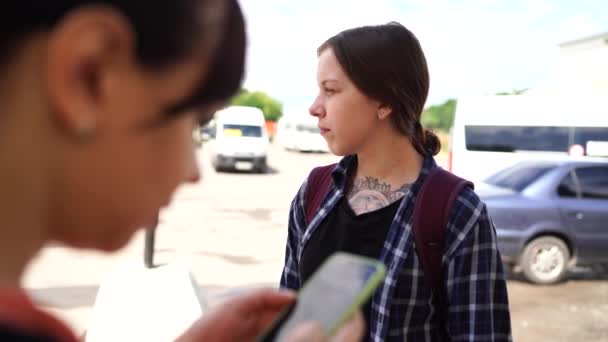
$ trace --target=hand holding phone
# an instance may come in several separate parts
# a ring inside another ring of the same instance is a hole
[[[334,254],[327,260],[322,265],[313,275],[298,294],[297,301],[281,314],[268,331],[259,338],[260,342],[282,341],[287,337],[289,332],[300,325],[312,321],[320,323],[322,331],[331,337],[337,330],[362,304],[366,302],[384,278],[386,273],[386,268],[380,261],[346,253],[340,252]]]
[[[338,330],[334,336],[330,337],[326,335],[321,324],[316,322],[311,322],[302,324],[289,332],[286,338],[286,342],[347,342],[362,341],[366,329],[365,321],[362,313],[358,309],[355,314],[344,323]]]

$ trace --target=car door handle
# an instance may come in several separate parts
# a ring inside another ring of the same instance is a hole
[[[568,212],[567,215],[570,219],[571,218],[578,220],[582,220],[584,218],[584,214],[581,212],[575,211],[571,211],[573,212]]]

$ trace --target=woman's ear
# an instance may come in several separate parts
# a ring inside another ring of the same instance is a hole
[[[123,64],[133,62],[134,54],[132,31],[128,22],[120,13],[114,9],[96,8],[84,8],[67,15],[54,30],[49,33],[46,49],[47,56],[46,73],[44,80],[53,114],[63,130],[78,137],[85,135],[90,136],[103,121],[110,97],[104,80]]]

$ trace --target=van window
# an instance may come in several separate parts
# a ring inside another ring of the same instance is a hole
[[[249,137],[262,137],[262,128],[259,126],[246,125],[230,124],[224,124],[224,129],[223,129],[225,137],[226,136]]]
[[[569,134],[570,128],[566,127],[547,127],[525,126],[472,126],[465,126],[466,149],[472,151],[512,152],[519,151],[536,151],[567,152],[569,145]]]

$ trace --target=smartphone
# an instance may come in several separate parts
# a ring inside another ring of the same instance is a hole
[[[367,301],[386,276],[386,268],[383,263],[377,260],[342,252],[338,252],[329,257],[304,285],[299,292],[296,301],[289,307],[281,313],[271,326],[257,341],[261,342],[282,341],[291,330],[299,324],[304,322],[315,321],[320,323],[328,335],[333,335],[344,322],[350,318],[354,312]]]

